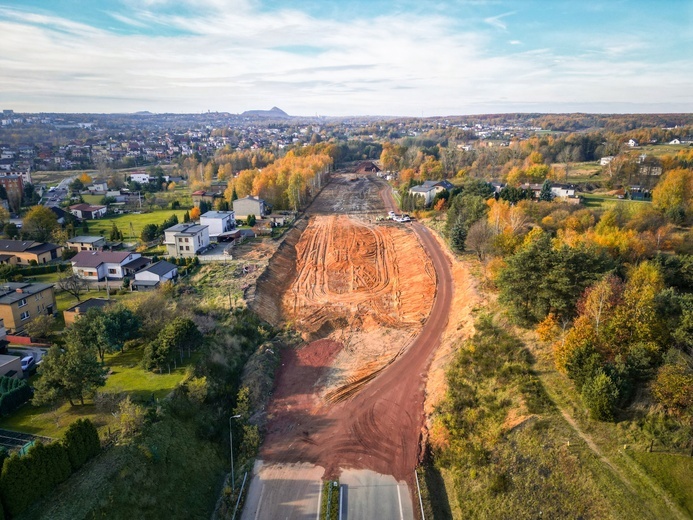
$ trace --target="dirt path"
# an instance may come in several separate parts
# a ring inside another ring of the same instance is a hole
[[[585,434],[570,414],[565,410],[559,406],[559,409],[563,417],[580,438],[585,442],[588,447],[619,479],[628,489],[634,496],[638,494],[627,475],[607,457],[603,453],[589,435]],[[689,518],[668,495],[668,493],[663,490],[648,476],[638,469],[634,468],[642,479],[651,487],[655,495],[661,497],[666,504],[673,516],[681,520],[685,520]]]

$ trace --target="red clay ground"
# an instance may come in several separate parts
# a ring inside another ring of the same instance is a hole
[[[424,422],[423,410],[426,374],[447,322],[452,298],[452,278],[448,260],[428,230],[415,222],[412,227],[432,262],[438,283],[433,307],[420,333],[404,353],[348,399],[330,404],[319,397],[320,382],[340,348],[333,342],[314,342],[292,354],[288,354],[278,380],[269,412],[268,432],[261,452],[261,458],[268,463],[310,462],[325,468],[327,475],[336,475],[340,468],[369,469],[410,482],[419,458],[419,440]],[[394,206],[383,184],[370,181],[367,186],[368,191],[383,194],[386,207],[381,207],[383,213]]]

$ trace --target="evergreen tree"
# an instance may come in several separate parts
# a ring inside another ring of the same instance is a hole
[[[553,200],[554,196],[551,190],[552,185],[550,181],[546,179],[543,184],[539,196],[539,201],[547,201],[549,202]]]
[[[453,250],[459,253],[464,252],[465,248],[465,243],[467,236],[467,227],[463,217],[459,216],[454,224],[451,229],[450,234],[450,240],[451,246]]]
[[[183,222],[185,223],[189,223],[190,221],[190,216],[189,211],[186,210],[186,211],[183,216]]]

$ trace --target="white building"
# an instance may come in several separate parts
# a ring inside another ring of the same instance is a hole
[[[136,182],[140,184],[147,184],[150,182],[150,178],[149,174],[145,173],[134,173],[130,175],[130,180],[134,182]]]
[[[142,256],[138,253],[128,252],[81,251],[71,259],[74,274],[75,274],[88,281],[98,281],[107,279],[121,279],[130,273],[126,265]]]
[[[135,274],[135,279],[132,285],[134,290],[147,290],[155,288],[162,282],[171,281],[175,280],[178,275],[177,266],[169,262],[162,260]]]
[[[613,156],[606,156],[600,158],[600,164],[601,166],[605,166],[609,164],[613,161],[615,157]]]
[[[167,248],[167,252],[169,256],[178,257],[188,257],[195,256],[200,249],[208,247],[210,243],[209,232],[209,227],[205,225],[201,225],[186,223],[182,223],[171,227],[165,230],[165,238],[164,243]]]
[[[638,143],[635,139],[630,139],[627,143],[628,146],[632,148],[637,147],[638,147],[639,144]]]
[[[208,225],[210,238],[214,238],[223,233],[232,230],[235,226],[234,211],[209,211],[200,216],[200,225]]]

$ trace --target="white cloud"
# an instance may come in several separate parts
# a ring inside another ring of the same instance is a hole
[[[223,0],[187,0],[187,5],[203,14],[191,16],[161,14],[165,0],[139,0],[127,16],[129,27],[161,25],[184,36],[159,36],[143,34],[117,34],[60,18],[8,10],[0,11],[3,44],[0,50],[0,95],[8,108],[30,111],[131,111],[142,110],[187,112],[211,109],[235,112],[276,105],[293,114],[378,114],[425,115],[515,110],[525,107],[531,110],[564,104],[649,103],[651,99],[677,100],[685,111],[693,108],[687,83],[692,84],[690,68],[666,63],[651,66],[621,52],[589,53],[582,57],[558,55],[549,48],[495,55],[490,52],[497,44],[486,31],[461,32],[450,19],[440,16],[389,15],[370,20],[320,20],[297,10],[262,12],[251,1],[237,0],[232,8]],[[501,19],[513,13],[504,13],[486,23],[505,25]],[[109,12],[116,20],[124,15]]]
[[[484,22],[493,27],[504,31],[507,30],[507,24],[502,19],[517,13],[514,11],[510,12],[507,12],[496,16],[484,18]]]

